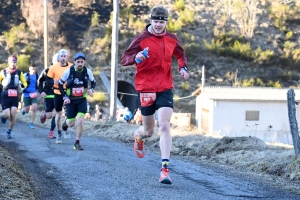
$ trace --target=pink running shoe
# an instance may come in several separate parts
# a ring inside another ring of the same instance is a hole
[[[145,156],[144,143],[144,141],[142,141],[138,142],[137,139],[138,132],[137,131],[134,135],[134,150],[137,156],[137,157],[142,158]]]
[[[159,182],[165,184],[171,184],[172,182],[172,180],[169,175],[169,169],[163,168],[162,167],[160,174]]]
[[[54,131],[50,131],[48,135],[48,139],[49,138],[51,139],[56,138],[55,135]]]

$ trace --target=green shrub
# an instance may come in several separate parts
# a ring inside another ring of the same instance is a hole
[[[244,36],[239,33],[238,33],[233,30],[231,31],[226,33],[225,31],[222,31],[222,34],[221,32],[218,38],[219,39],[222,41],[223,41],[224,45],[230,46],[235,44],[233,43],[236,41],[237,41],[241,43],[247,43],[248,41],[248,39]]]
[[[218,26],[215,26],[213,29],[213,34],[216,38],[217,37],[220,35],[220,31]]]
[[[252,50],[249,42],[245,44],[238,42],[240,41],[235,41],[233,46],[229,47],[229,49],[233,55],[239,57],[244,58],[248,60],[252,59],[253,55],[252,57]]]
[[[91,19],[91,27],[94,27],[99,25],[99,14],[98,13],[94,11]]]
[[[282,87],[279,81],[273,82],[271,79],[266,85],[267,87],[271,87],[280,88]]]
[[[112,26],[110,26],[106,28],[105,31],[105,35],[111,36],[112,34]]]
[[[281,78],[285,81],[291,80],[292,74],[292,72],[290,71],[286,72],[284,72],[281,76]]]
[[[286,21],[281,18],[276,18],[274,21],[274,26],[282,31],[285,31],[286,29],[285,22]]]
[[[19,70],[23,71],[21,72],[26,72],[30,69],[29,68],[31,57],[30,55],[21,54],[21,55],[16,56],[18,57],[18,59],[17,66]]]
[[[199,44],[198,44],[194,42],[190,42],[192,43],[187,43],[183,45],[183,50],[184,48],[187,57],[197,55],[198,53]]]
[[[269,15],[271,19],[274,19],[274,26],[278,28],[283,31],[286,29],[285,23],[286,25],[286,20],[288,19],[289,11],[290,11],[290,7],[289,5],[285,5],[279,2],[273,2],[270,8],[269,9]]]
[[[139,18],[138,17],[135,21],[135,16],[133,14],[129,14],[128,19],[128,26],[134,29],[138,32],[142,32],[146,25],[146,23]]]
[[[9,47],[13,47],[16,43],[20,41],[21,35],[22,34],[26,33],[27,31],[25,25],[25,23],[22,23],[18,26],[14,26],[9,30],[11,31],[4,31],[4,35],[6,42],[8,46]]]
[[[186,25],[190,25],[191,24],[196,20],[195,17],[195,11],[190,10],[186,8],[184,10],[180,11],[180,18],[179,18],[182,23],[182,24]]]
[[[166,27],[167,31],[174,33],[176,33],[181,30],[182,27],[180,22],[176,21],[172,22],[171,20],[167,25]]]
[[[25,54],[29,55],[33,55],[32,54],[34,51],[34,49],[31,44],[28,44],[25,49]]]
[[[253,52],[254,62],[260,63],[258,64],[264,64],[262,63],[268,62],[273,58],[275,54],[274,51],[267,49],[269,50],[263,51],[262,50],[260,46]]]
[[[293,50],[292,49],[291,57],[292,55],[292,59],[296,65],[297,64],[300,62],[300,49],[298,48]]]
[[[255,81],[254,78],[249,78],[251,79],[246,79],[242,80],[242,85],[243,87],[247,87],[254,86],[255,85]]]
[[[174,103],[177,103],[181,100],[179,98],[181,97],[177,94],[174,94],[173,101],[174,99]]]
[[[93,0],[69,0],[70,3],[74,5],[73,6],[76,8],[77,7],[83,7],[85,8],[90,7],[93,2]]]
[[[119,39],[120,41],[126,38],[134,37],[135,34],[131,31],[129,30],[122,30],[124,31],[120,32]]]
[[[184,91],[188,91],[190,89],[190,85],[186,82],[182,82],[181,85],[181,86]]]
[[[91,46],[91,50],[95,53],[99,53],[99,52],[103,51],[104,48],[109,45],[111,41],[111,37],[107,35],[105,35],[104,38],[96,38]]]
[[[256,85],[259,86],[265,86],[265,85],[262,79],[261,78],[257,78],[256,81]]]
[[[106,101],[108,100],[106,99],[108,99],[106,94],[101,92],[94,92],[93,97],[87,96],[88,101],[91,102],[102,103]]]
[[[228,80],[232,82],[232,86],[239,86],[240,84],[240,82],[238,78],[237,77],[238,70],[237,68],[236,72],[227,72],[226,71],[225,76]]]
[[[175,10],[180,10],[178,11],[184,10],[185,6],[185,1],[183,0],[175,0],[174,6]]]
[[[188,43],[196,41],[195,40],[195,36],[190,34],[186,32],[185,32],[181,34],[180,37],[182,39],[182,43]]]
[[[286,38],[284,39],[288,40],[293,36],[293,32],[292,31],[288,31],[286,34]]]
[[[92,71],[94,76],[99,76],[100,74],[100,66],[96,66]]]
[[[129,6],[126,7],[122,9],[121,8],[120,14],[120,18],[123,19],[127,19],[128,21],[128,16],[132,14],[132,8]]]
[[[139,32],[142,32],[146,25],[147,24],[143,21],[142,21],[138,18],[137,20],[133,22],[132,27]]]
[[[284,44],[284,48],[287,49],[293,49],[294,48],[296,44],[294,42],[286,41]]]
[[[134,21],[134,15],[133,14],[129,14],[128,19],[128,25],[131,26],[133,25]]]
[[[204,39],[203,42],[206,49],[215,53],[218,54],[220,53],[223,45],[223,41],[222,43],[220,40],[214,41],[216,40],[212,39],[210,44],[209,42],[208,44],[207,40]]]

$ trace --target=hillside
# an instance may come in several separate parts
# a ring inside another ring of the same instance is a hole
[[[122,0],[120,4],[119,31],[119,57],[128,46],[134,36],[142,30],[149,20],[149,11],[153,5],[162,4],[169,8],[170,14],[169,30],[177,34],[183,45],[187,54],[191,78],[184,83],[176,73],[176,64],[174,60],[174,92],[177,97],[189,96],[201,83],[202,66],[205,66],[205,85],[289,87],[297,87],[299,83],[298,64],[300,60],[299,39],[299,1],[289,1],[253,0],[248,2],[257,4],[247,5],[235,0],[231,1],[230,8],[226,1],[186,0],[166,1],[168,0],[155,1],[151,0],[147,1]],[[49,64],[51,56],[61,48],[69,49],[72,57],[76,51],[83,51],[87,56],[88,64],[96,71],[110,68],[111,24],[112,1],[103,1],[87,0],[83,1],[69,0],[62,1],[52,0],[49,4],[48,18],[49,24]],[[18,63],[20,68],[26,70],[29,62],[35,62],[39,67],[39,72],[43,67],[43,6],[39,0],[23,0],[23,5],[16,0],[1,2],[0,16],[4,19],[0,29],[8,34],[0,35],[0,63],[4,66],[8,55],[14,53],[22,57],[22,61]],[[190,112],[194,110],[195,98],[191,98],[178,101],[175,110],[182,112]],[[25,28],[20,25],[26,21]],[[35,9],[41,12],[29,12]],[[254,24],[244,22],[248,20]],[[101,92],[103,87],[98,87]],[[120,71],[123,66],[119,66]]]

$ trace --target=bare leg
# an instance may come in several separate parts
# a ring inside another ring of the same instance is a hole
[[[9,119],[11,116],[11,110],[12,109],[8,108],[2,111],[2,117],[6,119]]]
[[[62,127],[62,122],[61,121],[62,115],[62,111],[56,113],[55,121],[57,128],[58,131],[61,131]]]
[[[31,122],[33,123],[35,119],[37,110],[37,104],[35,103],[34,102],[31,106],[32,115],[31,116]]]
[[[170,122],[173,111],[173,109],[168,107],[163,107],[159,109],[158,110],[158,116],[159,130],[161,135],[160,138],[160,145],[161,155],[162,159],[169,159],[172,145],[172,139],[170,131]]]
[[[77,128],[76,129],[76,140],[80,140],[82,136],[83,132],[84,118],[83,116],[77,116],[76,119]]]
[[[17,107],[11,107],[10,118],[10,120],[9,129],[12,130],[14,126],[16,121]]]
[[[140,126],[138,129],[138,138],[141,140],[145,138],[151,137],[153,135],[155,126],[155,122],[154,115],[149,115],[151,116],[143,116],[143,126]]]

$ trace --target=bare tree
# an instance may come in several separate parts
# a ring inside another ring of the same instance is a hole
[[[230,19],[231,13],[232,8],[234,4],[234,0],[220,0],[220,5],[221,9],[223,12],[224,13],[225,13],[228,19]]]
[[[22,8],[22,14],[23,16],[26,20],[30,30],[35,34],[35,37],[39,37],[43,36],[44,27],[43,26],[44,20],[43,5],[44,1],[38,0],[22,0],[23,4],[21,10]],[[52,0],[49,1],[48,10],[48,26],[49,34],[51,34],[56,33],[57,25],[58,22],[60,17],[60,10],[58,9],[54,9],[53,7]]]
[[[258,0],[235,0],[234,6],[235,20],[238,25],[241,34],[246,37],[249,38],[253,37],[254,30],[257,24]]]
[[[218,17],[216,17],[220,19],[217,19],[217,23],[220,27],[224,27],[227,22],[230,21],[231,17],[231,12],[232,8],[234,5],[234,0],[220,0],[216,5],[216,13],[220,13],[221,15]]]

